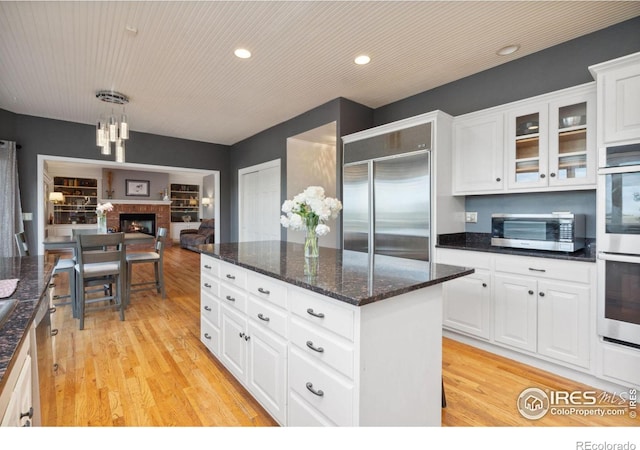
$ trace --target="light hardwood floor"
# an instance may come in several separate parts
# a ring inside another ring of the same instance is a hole
[[[56,340],[58,371],[55,378],[56,409],[43,408],[43,425],[52,426],[272,426],[277,425],[199,341],[199,255],[174,245],[165,251],[165,270],[167,297],[164,301],[152,290],[134,293],[123,322],[119,321],[117,311],[90,312],[85,319],[85,329],[81,331],[67,306],[59,307],[54,315],[54,324],[59,330]],[[448,405],[442,412],[442,426],[639,426],[640,421],[627,417],[546,416],[536,422],[521,417],[516,408],[516,399],[522,390],[529,387],[553,390],[586,390],[591,388],[445,338],[443,346],[443,375]],[[151,278],[151,264],[134,268],[134,282],[142,276]],[[66,290],[64,275],[60,275],[59,290]]]

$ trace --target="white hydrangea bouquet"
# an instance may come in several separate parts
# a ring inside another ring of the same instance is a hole
[[[286,200],[282,205],[282,211],[286,215],[282,215],[280,221],[283,227],[293,230],[303,230],[306,232],[305,247],[305,257],[318,257],[319,252],[318,243],[318,236],[322,236],[330,233],[330,228],[324,223],[330,219],[336,219],[342,208],[341,202],[337,199],[325,196],[325,192],[323,188],[319,186],[309,186],[302,193],[298,194],[291,200]]]
[[[106,212],[113,210],[113,206],[111,202],[106,203],[102,204],[99,203],[96,207],[97,220],[98,232],[101,233],[107,233],[106,218]]]

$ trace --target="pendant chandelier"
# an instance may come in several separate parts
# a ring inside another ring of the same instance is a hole
[[[115,161],[121,163],[125,163],[125,142],[129,137],[129,129],[127,117],[124,113],[124,106],[123,106],[121,115],[117,118],[112,109],[109,117],[102,115],[98,121],[96,128],[96,142],[97,146],[101,147],[101,154],[106,155],[111,155],[112,151],[111,144],[114,143],[115,155]],[[128,103],[129,99],[126,95],[113,91],[101,90],[96,93],[96,98],[104,102],[116,105],[124,105]]]

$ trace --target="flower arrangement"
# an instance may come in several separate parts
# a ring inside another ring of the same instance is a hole
[[[111,211],[113,210],[113,206],[110,201],[106,203],[102,204],[98,203],[96,207],[96,212],[98,216],[103,216],[107,213],[105,212]]]
[[[325,196],[325,192],[323,188],[319,186],[309,186],[302,193],[298,194],[291,200],[286,200],[282,205],[282,211],[286,214],[281,216],[280,222],[283,227],[294,230],[306,230],[305,251],[305,256],[310,257],[317,257],[319,252],[317,241],[318,236],[322,236],[330,233],[330,228],[324,223],[330,219],[336,219],[342,208],[341,202],[337,199]]]
[[[102,204],[98,203],[96,207],[97,221],[98,231],[101,233],[106,233],[107,231],[106,216],[106,212],[113,210],[113,205],[109,202]]]

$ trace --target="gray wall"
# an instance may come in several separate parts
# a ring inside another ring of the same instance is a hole
[[[337,133],[350,133],[371,127],[371,109],[364,107],[344,98],[339,98],[319,106],[292,119],[275,126],[233,145],[232,159],[230,165],[230,198],[231,202],[230,215],[231,241],[238,240],[238,170],[244,168],[277,159],[281,159],[281,201],[284,201],[287,190],[286,185],[287,161],[287,138],[332,122],[337,121]],[[342,122],[342,112],[348,112],[350,117]],[[338,186],[341,186],[341,170],[336,179]],[[336,166],[341,168],[341,152],[337,151],[340,155]],[[281,229],[281,239],[286,239],[285,230]]]
[[[42,218],[37,217],[37,154],[100,160],[112,160],[112,157],[102,156],[95,144],[95,126],[15,114],[3,110],[1,117],[4,129],[4,118],[14,121],[14,140],[23,147],[18,152],[18,166],[23,210],[34,212],[33,221],[24,223],[28,238],[32,243],[37,241],[35,224]],[[219,170],[221,175],[220,207],[222,217],[229,217],[228,169],[230,146],[221,145],[141,133],[131,132],[126,149],[127,162],[213,170]],[[228,241],[230,232],[225,222],[220,225],[221,241]]]
[[[561,89],[593,81],[588,66],[640,51],[640,16],[627,21],[515,60],[439,87],[378,108],[374,112],[374,124],[379,125],[439,109],[455,116]]]
[[[151,200],[161,200],[163,197],[162,193],[165,189],[169,190],[169,173],[128,170],[118,170],[111,168],[102,170],[102,190],[99,196],[101,198],[106,198],[107,183],[107,173],[112,172],[112,181],[113,199],[126,199],[130,200],[142,197],[126,196],[126,184],[127,180],[140,180],[149,181],[149,197],[144,197],[144,199]]]
[[[595,212],[596,194],[595,190],[579,191],[544,193],[511,194],[499,195],[470,196],[466,197],[465,210],[469,212],[478,212],[478,222],[474,224],[470,223],[466,224],[466,232],[491,233],[491,213],[531,213],[535,214],[567,211],[577,214],[584,214],[586,221],[586,237],[596,238],[596,221]]]

